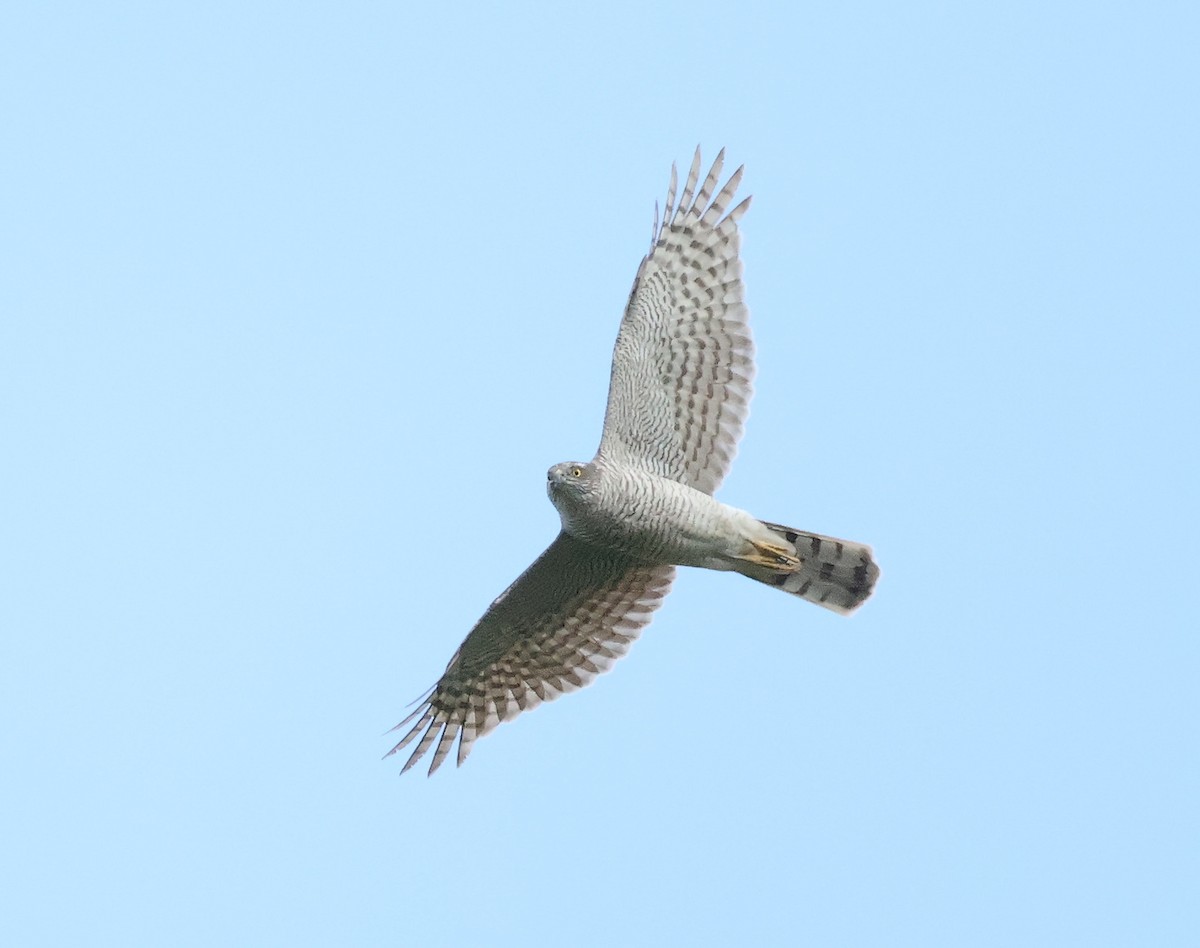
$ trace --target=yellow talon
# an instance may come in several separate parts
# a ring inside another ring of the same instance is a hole
[[[792,551],[783,546],[751,540],[752,552],[742,557],[746,561],[769,569],[793,571],[801,567],[801,560],[796,557]]]

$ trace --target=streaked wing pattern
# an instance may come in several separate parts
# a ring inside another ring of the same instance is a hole
[[[748,409],[754,372],[753,347],[741,275],[738,222],[749,206],[749,197],[726,213],[743,173],[740,167],[713,198],[723,164],[722,150],[702,184],[699,178],[701,155],[697,148],[679,203],[675,203],[677,176],[674,166],[662,220],[650,252],[640,264],[614,350],[610,390],[599,456],[621,463],[643,467],[711,494],[719,486],[731,464]]]
[[[459,737],[457,764],[462,765],[476,740],[501,723],[545,701],[588,684],[627,651],[671,587],[675,567],[643,565],[627,557],[587,545],[562,532],[548,548],[491,606],[465,639],[428,697],[396,730],[417,719],[405,736],[385,757],[399,751],[420,735],[420,740],[401,772],[409,770],[431,747],[435,748],[428,774],[437,770]]]

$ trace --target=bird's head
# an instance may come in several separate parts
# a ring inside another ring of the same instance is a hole
[[[565,462],[552,466],[547,473],[547,490],[551,500],[558,507],[563,503],[574,505],[587,502],[590,495],[595,491],[598,471],[595,463],[573,462]]]

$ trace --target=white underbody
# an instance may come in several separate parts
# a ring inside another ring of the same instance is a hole
[[[750,513],[722,503],[706,493],[642,469],[610,466],[596,461],[589,468],[591,490],[582,498],[557,487],[553,469],[548,486],[550,497],[559,511],[563,529],[578,539],[595,545],[624,552],[646,562],[732,570],[751,548],[751,542],[778,543],[778,538]]]

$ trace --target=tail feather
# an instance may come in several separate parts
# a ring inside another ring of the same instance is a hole
[[[849,541],[811,533],[763,521],[764,525],[792,547],[799,562],[799,567],[774,569],[754,564],[747,564],[740,570],[747,576],[842,614],[849,614],[859,607],[871,594],[881,571],[873,560],[870,547]]]

